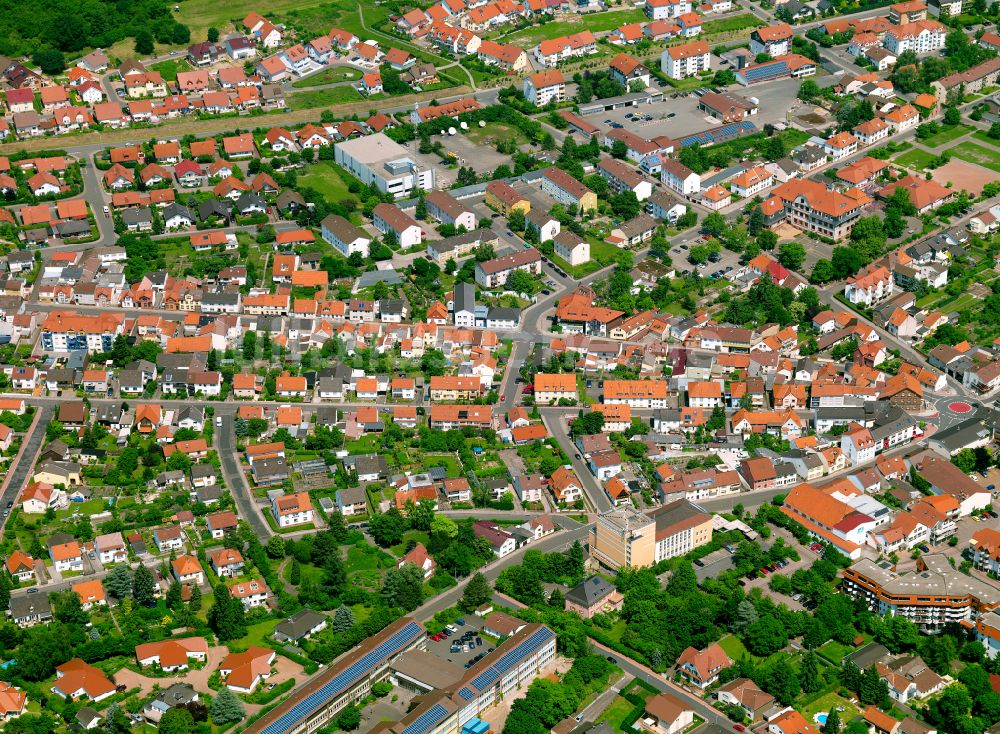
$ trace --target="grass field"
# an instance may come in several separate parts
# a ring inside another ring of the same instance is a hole
[[[178,71],[190,71],[190,65],[185,61],[177,59],[169,59],[149,66],[150,70],[159,72],[164,80],[170,82],[176,81]]]
[[[360,79],[361,75],[359,71],[353,69],[342,67],[328,67],[319,72],[298,80],[291,85],[296,88],[305,88],[345,81],[352,81]]]
[[[275,619],[271,619],[252,625],[247,628],[247,635],[239,640],[236,646],[239,647],[264,646],[264,642],[271,636],[278,621]]]
[[[732,660],[740,660],[744,655],[748,654],[746,649],[741,640],[733,635],[727,635],[718,642],[720,646]]]
[[[217,27],[224,37],[226,29],[239,26],[249,9],[237,8],[212,0],[184,0],[180,4],[180,9],[176,15],[178,20],[190,27],[192,41],[203,40],[209,27]],[[328,3],[330,0],[264,0],[254,5],[253,9],[273,21],[274,17],[290,11],[299,10]]]
[[[818,649],[819,655],[836,665],[840,665],[841,660],[853,650],[849,647],[833,640],[830,640]]]
[[[354,87],[346,85],[327,89],[311,90],[292,93],[287,98],[287,106],[294,110],[331,107],[337,104],[360,101],[364,98]]]
[[[934,155],[928,152],[917,149],[902,154],[895,158],[894,162],[899,165],[917,169],[924,169],[930,162],[934,160]]]
[[[322,194],[332,203],[346,199],[356,199],[355,195],[348,191],[347,184],[339,173],[335,164],[330,161],[319,161],[308,166],[305,174],[298,176],[299,184],[311,187]]]
[[[990,138],[986,131],[978,130],[971,136],[979,141],[984,142],[992,146],[1000,147],[1000,140]]]
[[[801,712],[808,723],[813,723],[815,714],[830,711],[833,707],[843,708],[844,710],[838,712],[842,721],[849,721],[860,713],[857,708],[841,697],[834,692],[829,692],[802,708]]]
[[[621,731],[621,726],[624,719],[631,713],[635,706],[626,699],[620,696],[616,696],[611,703],[600,715],[595,723],[601,723],[607,721],[614,731]]]
[[[953,156],[962,160],[988,168],[993,171],[1000,173],[1000,151],[988,149],[980,145],[967,141],[965,141],[949,149],[949,151]]]
[[[502,123],[489,123],[483,128],[473,127],[466,133],[466,137],[473,142],[477,144],[482,144],[488,139],[496,141],[503,139],[513,139],[518,146],[523,145],[529,142],[526,136],[518,129],[512,126]]]
[[[750,28],[758,28],[767,24],[752,14],[747,13],[728,18],[708,21],[703,24],[702,31],[702,35],[708,35],[729,32],[733,32]]]
[[[972,130],[969,126],[963,125],[957,125],[950,127],[944,126],[940,132],[933,136],[920,141],[924,145],[930,148],[938,148],[966,134]]]
[[[624,24],[639,22],[646,20],[644,12],[638,9],[629,9],[583,15],[578,20],[562,22],[551,22],[517,31],[508,35],[501,35],[503,42],[515,44],[527,48],[536,45],[541,41],[556,38],[586,30],[597,32],[613,30]]]

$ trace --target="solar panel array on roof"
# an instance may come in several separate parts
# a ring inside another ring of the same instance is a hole
[[[439,704],[435,704],[404,729],[400,734],[424,734],[429,731],[441,721],[449,713]]]
[[[757,129],[753,122],[746,121],[731,123],[711,130],[705,131],[684,137],[679,140],[680,147],[687,147],[693,145],[709,145],[724,139],[728,139],[737,137],[741,135],[756,132]]]
[[[555,635],[551,630],[543,626],[498,659],[473,679],[469,684],[480,691],[492,685],[526,656],[532,652],[548,638]]]
[[[394,654],[408,645],[414,639],[423,633],[423,629],[418,623],[411,621],[402,628],[315,691],[305,697],[261,730],[261,734],[284,734],[291,730],[307,717],[328,703],[358,680],[377,663],[386,657]]]
[[[775,79],[789,74],[789,69],[786,61],[776,61],[775,62],[757,67],[753,67],[742,70],[742,74],[748,83],[755,83]]]

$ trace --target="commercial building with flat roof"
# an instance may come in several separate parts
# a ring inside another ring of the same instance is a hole
[[[428,191],[433,189],[435,184],[435,168],[422,169],[415,161],[408,150],[382,133],[377,133],[337,143],[334,147],[335,162],[367,185],[374,184],[380,191],[393,194],[397,199],[407,196],[417,189]]]

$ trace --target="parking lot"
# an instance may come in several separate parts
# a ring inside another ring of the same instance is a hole
[[[731,278],[734,274],[740,270],[740,254],[722,248],[717,254],[712,256],[713,260],[696,266],[688,259],[691,247],[704,243],[704,241],[695,231],[687,240],[673,247],[670,251],[670,255],[679,276],[686,271],[697,270],[702,276],[723,277]]]
[[[428,651],[448,661],[466,668],[471,667],[473,662],[493,649],[494,645],[491,641],[480,636],[482,619],[471,615],[459,619],[463,624],[456,623],[450,626],[456,630],[452,635],[443,635],[436,641],[433,636],[428,639]],[[455,650],[457,644],[459,649]]]
[[[677,138],[696,133],[724,124],[698,109],[698,96],[693,93],[672,93],[670,86],[659,88],[666,95],[662,102],[625,108],[609,112],[602,112],[587,116],[588,121],[606,130],[617,124],[647,139],[662,136]],[[803,104],[797,98],[798,84],[772,83],[746,88],[737,85],[725,90],[739,96],[756,99],[759,107],[759,113],[749,118],[760,130],[767,124],[786,121],[788,112],[794,114]],[[653,118],[648,121],[644,119],[635,120],[636,115]],[[718,66],[718,60],[714,57],[715,63],[712,68],[725,68]]]

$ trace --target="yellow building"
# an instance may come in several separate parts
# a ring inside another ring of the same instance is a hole
[[[531,205],[528,199],[515,190],[512,186],[502,181],[493,181],[486,187],[485,203],[491,208],[497,211],[505,217],[509,217],[511,211],[516,209],[527,215],[530,211]]]
[[[623,506],[599,515],[593,528],[591,528],[589,545],[592,558],[603,566],[613,569],[625,567],[641,567],[653,565],[655,556],[655,521],[649,517],[630,506]]]
[[[612,569],[649,566],[664,560],[684,554],[711,541],[712,537],[712,516],[687,500],[677,500],[645,514],[629,506],[619,507],[600,515],[590,533],[591,557],[602,565]]]

